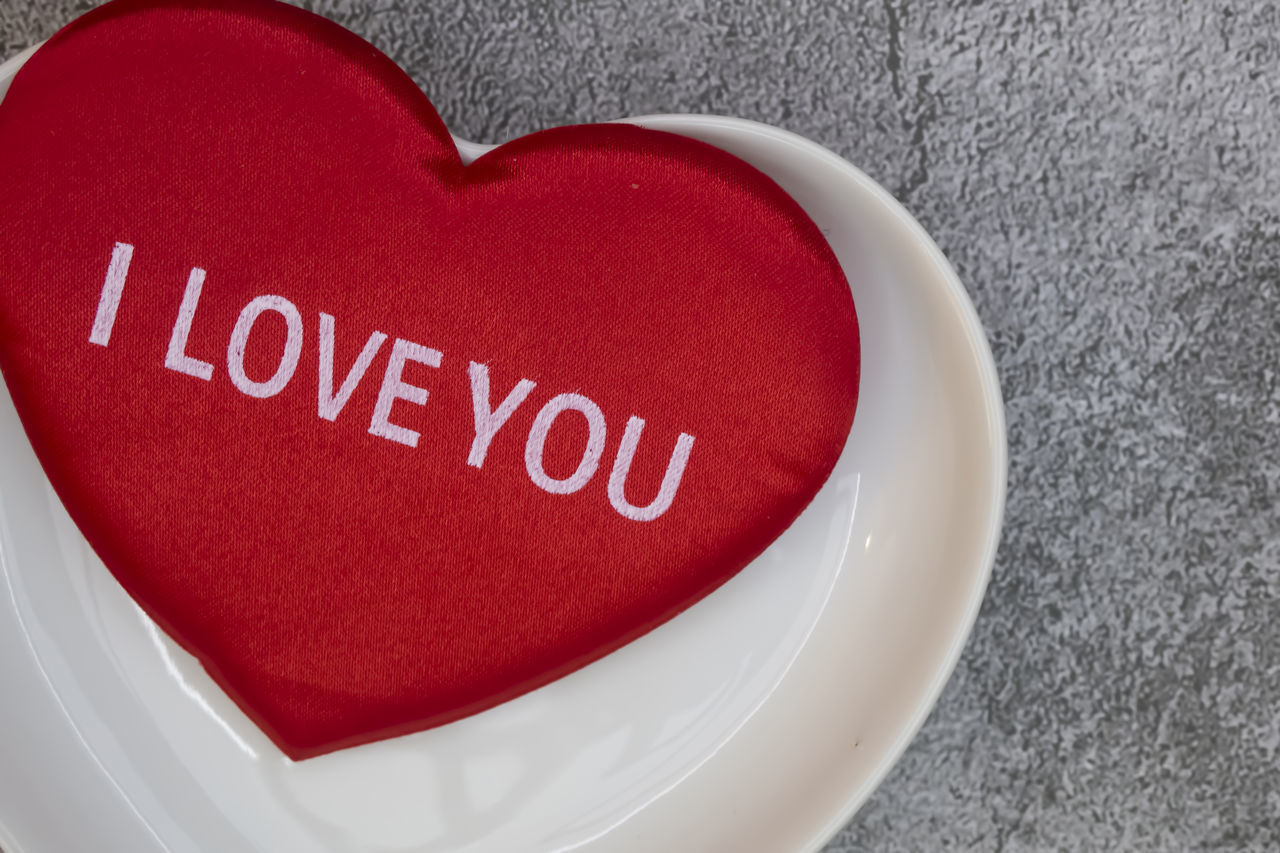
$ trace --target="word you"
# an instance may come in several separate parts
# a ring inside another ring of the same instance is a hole
[[[527,472],[533,484],[554,495],[578,492],[591,481],[605,449],[607,430],[604,414],[597,404],[581,394],[563,392],[545,403],[535,418],[526,441],[524,457]],[[303,342],[303,320],[294,303],[278,295],[261,295],[251,300],[241,311],[231,333],[226,356],[226,370],[234,386],[250,397],[265,398],[278,394],[288,385],[299,363]],[[653,521],[669,509],[679,488],[695,437],[681,432],[669,460],[657,495],[647,506],[632,505],[625,496],[626,480],[646,421],[634,415],[629,418],[608,479],[607,494],[613,509],[632,521]],[[406,363],[413,362],[439,369],[444,355],[439,351],[398,337],[392,345],[368,431],[373,435],[416,448],[420,433],[390,422],[393,405],[400,400],[421,406],[427,402],[429,390],[409,383],[401,377]],[[335,422],[389,336],[375,330],[335,392],[334,387],[334,316],[319,312],[317,416]],[[488,366],[471,361],[468,369],[473,401],[474,437],[467,460],[469,466],[482,469],[491,441],[533,391],[536,382],[522,378],[496,408],[492,407]],[[207,271],[192,268],[171,335],[165,361],[166,368],[209,382],[215,366],[185,353]],[[577,469],[565,479],[548,475],[543,465],[543,448],[556,419],[568,412],[577,412],[587,420],[588,440]],[[255,323],[268,311],[282,316],[287,326],[286,342],[276,372],[263,382],[249,378],[244,367],[246,348]],[[112,253],[89,339],[92,344],[108,346],[134,251],[131,244],[117,243]]]

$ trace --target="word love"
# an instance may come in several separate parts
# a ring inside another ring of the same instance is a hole
[[[604,414],[597,404],[581,394],[565,393],[551,398],[538,412],[526,441],[524,459],[532,483],[551,494],[571,494],[587,486],[598,468],[605,446],[607,432]],[[260,295],[241,310],[230,337],[225,363],[230,380],[240,391],[254,398],[268,398],[281,392],[292,379],[302,354],[303,320],[295,305],[279,295]],[[610,503],[622,516],[635,521],[653,521],[669,509],[679,488],[694,442],[694,437],[682,432],[670,457],[657,495],[648,505],[636,506],[625,498],[627,478],[645,423],[642,418],[630,416],[606,486]],[[422,406],[428,401],[429,390],[406,382],[401,374],[409,361],[439,369],[444,355],[439,351],[398,337],[393,343],[368,430],[371,434],[415,448],[421,434],[390,421],[393,405],[399,400]],[[317,416],[335,422],[389,336],[374,330],[335,393],[334,388],[334,316],[319,313]],[[535,388],[535,382],[522,378],[495,409],[491,405],[488,366],[471,362],[468,369],[473,400],[474,436],[467,460],[469,467],[482,468],[492,440]],[[165,360],[165,367],[209,382],[215,366],[185,353],[207,271],[193,267],[173,328]],[[543,449],[551,429],[561,415],[573,410],[587,419],[588,441],[576,470],[565,479],[548,475],[543,465]],[[287,326],[287,339],[276,372],[263,382],[247,376],[244,364],[249,337],[257,321],[268,311],[282,316]],[[134,251],[131,244],[115,244],[89,338],[92,344],[108,346]]]

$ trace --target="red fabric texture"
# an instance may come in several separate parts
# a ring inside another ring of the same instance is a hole
[[[742,161],[698,141],[624,125],[567,126],[517,139],[464,168],[440,118],[411,80],[374,48],[331,22],[277,2],[117,2],[80,18],[43,47],[20,72],[0,109],[0,370],[48,477],[89,542],[124,587],[216,680],[288,755],[298,758],[447,723],[541,686],[603,656],[691,606],[739,571],[794,521],[830,474],[852,426],[859,375],[858,327],[847,281],[817,227],[777,185]],[[645,420],[623,493],[638,508],[655,501],[682,433],[694,439],[670,506],[650,521],[627,517],[611,502],[608,485],[631,417]],[[491,411],[525,378],[535,384],[490,442],[481,465],[467,464],[477,437],[472,364],[487,366]],[[388,336],[334,419],[321,418],[322,313],[333,317],[332,390],[337,391],[375,331]],[[596,404],[604,427],[593,435],[581,401],[551,421],[539,461],[555,492],[537,483],[527,459],[538,412],[562,393]],[[91,341],[116,244],[134,247],[108,340]],[[241,383],[232,380],[233,332],[246,306],[261,295],[277,296],[248,328]],[[168,358],[193,267],[207,271],[185,345]],[[265,396],[291,339],[287,306],[295,307],[301,354],[286,384]],[[415,446],[370,429],[388,382],[393,402],[385,422],[420,435]],[[572,491],[563,485],[603,438],[596,471]],[[407,359],[398,386],[386,376],[397,338]]]

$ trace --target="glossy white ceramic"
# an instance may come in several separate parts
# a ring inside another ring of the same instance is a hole
[[[822,227],[849,274],[862,326],[864,361],[859,412],[845,452],[829,483],[793,527],[737,578],[670,623],[576,674],[483,714],[438,729],[298,763],[285,760],[188,657],[133,605],[84,542],[48,486],[5,392],[0,399],[0,845],[13,853],[60,853],[73,850],[152,851],[402,851],[486,853],[812,851],[850,818],[918,729],[954,665],[981,600],[997,543],[1005,486],[1006,454],[1002,406],[994,366],[980,324],[953,271],[920,226],[879,186],[835,154],[781,130],[734,119],[671,114],[633,122],[702,139],[750,161],[784,186]],[[2,92],[25,55],[0,68]],[[459,141],[464,158],[476,157],[486,147]]]

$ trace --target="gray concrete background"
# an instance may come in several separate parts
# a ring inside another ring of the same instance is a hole
[[[1261,2],[975,0],[971,3],[683,0],[609,2],[309,0],[305,4],[368,37],[414,74],[456,133],[494,142],[543,127],[651,112],[703,111],[747,117],[792,129],[841,153],[891,190],[931,231],[966,282],[993,343],[1008,408],[1011,474],[1006,530],[990,592],[965,655],[932,718],[879,791],[828,851],[1280,850],[1280,103],[1280,8]],[[11,55],[95,4],[76,0],[0,0],[0,54]]]

